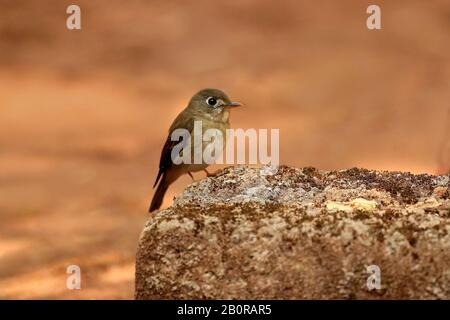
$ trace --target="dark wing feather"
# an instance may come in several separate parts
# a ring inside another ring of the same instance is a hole
[[[162,151],[160,161],[159,167],[159,171],[155,182],[153,188],[157,185],[162,175],[170,169],[173,165],[172,158],[171,160],[171,155],[173,147],[177,145],[180,141],[171,141],[171,136],[172,132],[176,129],[180,129],[182,128],[192,132],[194,125],[194,119],[186,109],[179,114],[170,127],[168,136]]]

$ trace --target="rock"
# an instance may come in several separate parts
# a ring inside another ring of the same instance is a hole
[[[237,167],[225,169],[214,176],[191,184],[174,202],[173,206],[150,217],[142,233],[137,254],[135,298],[140,299],[390,299],[450,299],[450,221],[449,176],[414,175],[409,173],[373,171],[358,169],[330,172],[322,172],[311,168],[299,169],[283,166],[277,169]],[[380,287],[370,290],[367,283],[374,284],[371,271],[379,267]]]

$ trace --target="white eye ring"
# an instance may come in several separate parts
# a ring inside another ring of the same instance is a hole
[[[212,97],[208,97],[206,100],[206,102],[208,105],[213,107],[217,105],[218,104],[218,100],[216,98]]]

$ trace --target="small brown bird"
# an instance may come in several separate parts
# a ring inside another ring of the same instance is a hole
[[[182,175],[187,173],[192,177],[191,172],[204,170],[209,175],[205,168],[209,165],[202,160],[201,163],[195,163],[191,160],[190,164],[185,163],[177,164],[173,163],[172,158],[172,151],[179,141],[172,141],[171,136],[175,129],[185,129],[190,133],[190,137],[194,136],[194,122],[201,121],[203,133],[209,129],[217,129],[222,132],[222,136],[225,142],[226,136],[226,129],[230,128],[229,119],[229,109],[235,107],[242,105],[238,102],[232,102],[225,93],[217,89],[203,89],[193,96],[188,105],[176,118],[169,129],[169,133],[162,151],[160,161],[158,174],[153,188],[159,183],[150,205],[149,212],[156,210],[161,206],[164,196],[170,184],[171,184]],[[191,144],[191,156],[194,160],[195,154],[194,137],[187,142]],[[205,146],[203,145],[199,148],[202,152]]]

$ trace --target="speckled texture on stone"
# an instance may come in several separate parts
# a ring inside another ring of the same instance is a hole
[[[191,184],[174,202],[173,206],[151,216],[142,233],[137,254],[136,273],[136,299],[384,299],[450,299],[450,176],[413,175],[408,173],[371,171],[362,169],[354,169],[332,172],[322,172],[311,168],[299,169],[282,166],[277,169],[236,167],[224,169],[216,175]],[[366,285],[369,275],[365,269],[370,265],[378,265],[381,270],[381,289],[369,290]]]

